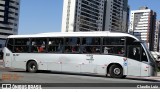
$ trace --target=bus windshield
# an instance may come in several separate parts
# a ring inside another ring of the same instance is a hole
[[[148,55],[151,62],[155,62],[155,60],[153,56],[147,48],[145,44],[146,43],[142,43],[146,50]]]

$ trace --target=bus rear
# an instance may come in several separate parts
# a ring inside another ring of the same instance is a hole
[[[13,49],[12,43],[13,45],[13,40],[11,39],[7,39],[6,44],[6,45],[3,50],[3,55],[4,67],[11,68],[12,66],[13,56],[13,52],[12,54],[11,49]]]

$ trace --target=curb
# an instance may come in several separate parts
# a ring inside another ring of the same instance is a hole
[[[139,77],[129,76],[125,78],[127,79],[138,80],[147,81],[156,82],[160,82],[160,76],[152,77]]]
[[[160,83],[160,72],[157,72],[157,76],[144,77],[141,77],[129,76],[126,78],[133,79],[143,80],[148,81],[146,80],[151,81],[159,81]]]

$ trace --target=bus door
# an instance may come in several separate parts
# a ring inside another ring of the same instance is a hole
[[[139,45],[130,45],[129,44],[128,49],[127,53],[128,51],[127,55],[128,61],[127,59],[128,63],[127,62],[128,70],[128,75],[135,76],[141,76],[141,61],[140,63],[141,59],[140,61],[141,54],[140,56],[141,50],[141,46]]]
[[[86,54],[86,58],[85,62],[82,63],[81,68],[81,72],[88,73],[97,73],[95,71],[96,65],[93,64],[95,60],[94,61],[94,56],[92,54],[88,54],[87,56]]]
[[[142,47],[142,49],[141,52],[142,50],[141,55],[141,63],[142,61],[141,66],[141,76],[149,76],[149,68],[150,68],[148,64],[148,60],[147,55],[144,49]]]

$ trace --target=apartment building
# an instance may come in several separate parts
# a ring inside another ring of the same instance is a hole
[[[156,25],[155,34],[154,47],[154,51],[160,52],[159,51],[159,46],[160,44],[159,43],[160,39],[159,41],[160,37],[160,21],[156,21]]]
[[[127,32],[128,17],[129,15],[128,0],[64,0],[63,10],[62,23],[62,27],[61,31],[63,32],[67,32],[92,31],[110,31]]]
[[[130,22],[129,33],[134,35],[136,36],[143,41],[147,42],[146,43],[146,47],[147,46],[149,50],[153,51],[154,49],[154,45],[155,29],[156,17],[156,13],[152,10],[147,7],[140,7],[139,10],[133,10],[131,11]]]
[[[18,34],[18,26],[19,16],[20,0],[0,0],[0,48],[4,46],[5,40],[8,35]]]

